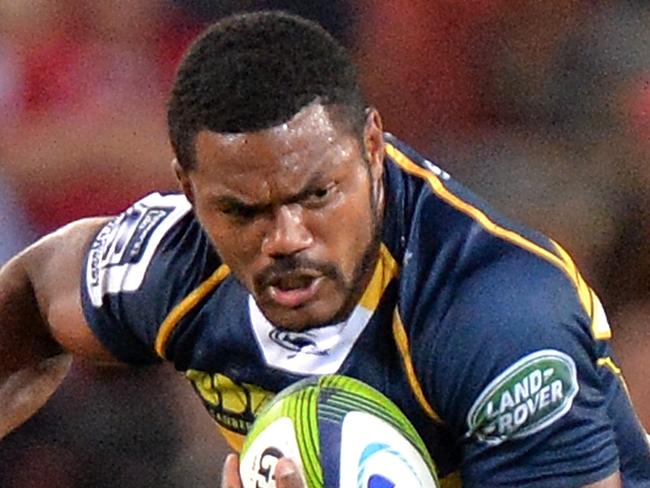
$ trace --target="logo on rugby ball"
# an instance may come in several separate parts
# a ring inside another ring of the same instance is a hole
[[[365,448],[361,454],[359,463],[358,484],[358,488],[394,488],[397,484],[389,478],[386,473],[377,473],[377,469],[388,462],[389,465],[399,464],[406,468],[413,479],[417,479],[418,475],[415,469],[399,451],[383,443],[372,443]]]
[[[497,444],[509,438],[521,438],[539,431],[556,421],[568,412],[579,389],[575,363],[571,357],[559,351],[550,349],[535,352],[520,359],[493,380],[484,390],[469,411],[467,419],[469,429],[467,436],[475,436],[479,439],[488,443]]]
[[[300,471],[304,472],[293,422],[290,418],[284,416],[272,420],[262,431],[258,432],[240,458],[240,472],[243,486],[249,488],[275,488],[274,472],[278,460],[283,457],[289,457],[295,461]]]
[[[260,455],[258,459],[257,468],[258,480],[256,486],[260,488],[271,486],[271,482],[272,482],[276,464],[284,455],[281,450],[274,447],[267,447]]]
[[[352,411],[346,415],[342,426],[339,488],[434,488],[439,486],[434,476],[429,469],[424,459],[417,450],[403,434],[384,420],[365,412]]]

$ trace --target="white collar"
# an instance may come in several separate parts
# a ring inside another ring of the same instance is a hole
[[[370,320],[388,284],[399,272],[397,264],[386,247],[382,244],[374,273],[362,297],[347,320],[339,323],[302,332],[294,332],[278,329],[265,317],[252,296],[248,298],[249,315],[255,337],[266,362],[270,367],[300,374],[313,374],[318,375],[335,373],[339,369]]]

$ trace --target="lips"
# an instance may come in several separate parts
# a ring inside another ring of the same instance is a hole
[[[284,291],[289,291],[297,289],[304,288],[308,287],[311,283],[317,277],[312,275],[304,274],[291,274],[282,276],[276,278],[271,281],[270,285],[280,289]]]
[[[310,274],[301,274],[293,273],[275,277],[269,284],[267,288],[268,295],[273,302],[283,307],[291,308],[295,308],[303,305],[315,296],[323,280],[322,276],[317,276]]]

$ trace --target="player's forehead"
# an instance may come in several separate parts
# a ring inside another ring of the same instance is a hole
[[[218,133],[203,129],[197,134],[195,146],[197,164],[195,170],[200,175],[211,175],[213,184],[210,189],[211,193],[253,194],[254,186],[270,185],[285,193],[304,187],[310,181],[343,171],[350,160],[359,157],[360,149],[357,138],[340,122],[331,116],[330,111],[319,103],[312,103],[304,108],[288,121],[260,131],[237,133]]]
[[[208,158],[233,154],[245,154],[255,150],[261,150],[265,149],[273,155],[291,153],[332,144],[347,135],[344,125],[331,116],[330,110],[318,102],[313,102],[302,109],[287,121],[266,129],[247,132],[229,133],[214,132],[207,129],[199,131],[195,139],[195,148],[199,162]],[[210,149],[217,150],[217,154],[212,154]]]

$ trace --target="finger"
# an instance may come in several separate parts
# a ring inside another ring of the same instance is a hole
[[[238,455],[234,453],[230,453],[226,458],[223,467],[221,488],[242,488],[242,485],[239,474],[239,459]]]
[[[295,463],[287,458],[281,458],[278,462],[275,469],[275,479],[277,488],[304,488],[304,485]]]

